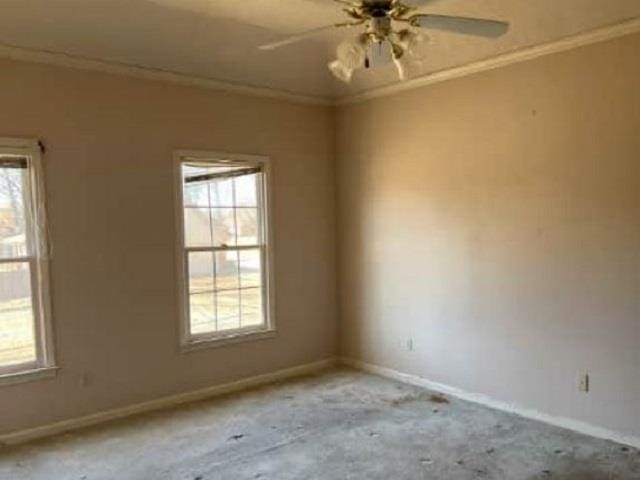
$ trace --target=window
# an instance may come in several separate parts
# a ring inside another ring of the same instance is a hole
[[[268,164],[265,158],[195,153],[178,153],[180,224],[180,263],[183,319],[182,324],[182,346],[192,346],[215,340],[264,335],[274,330],[270,289],[269,215],[267,206]]]
[[[0,381],[3,382],[19,378],[26,374],[42,374],[53,366],[48,296],[48,279],[45,217],[40,160],[40,150],[37,142],[32,141],[0,138]]]

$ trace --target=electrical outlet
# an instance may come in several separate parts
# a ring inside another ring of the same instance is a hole
[[[579,383],[578,387],[579,391],[587,393],[590,389],[590,380],[588,372],[580,375],[579,379]]]

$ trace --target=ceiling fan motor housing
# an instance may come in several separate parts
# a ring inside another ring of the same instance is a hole
[[[388,37],[392,30],[391,21],[389,17],[386,16],[382,17],[373,17],[370,23],[371,29],[377,40],[381,41]]]
[[[361,11],[366,16],[373,18],[379,18],[388,17],[390,12],[392,8],[392,2],[390,1],[384,0],[380,1],[365,2],[362,4]]]

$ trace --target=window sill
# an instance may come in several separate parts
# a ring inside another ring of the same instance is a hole
[[[43,367],[23,371],[3,374],[0,374],[0,386],[11,385],[55,377],[57,373],[58,367]]]
[[[239,343],[242,343],[274,338],[277,336],[277,332],[273,329],[269,330],[261,330],[249,332],[236,332],[225,335],[199,339],[195,339],[186,343],[181,346],[181,353],[188,353],[194,351],[198,351],[203,349],[216,348]]]

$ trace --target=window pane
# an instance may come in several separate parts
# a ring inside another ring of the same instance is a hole
[[[23,188],[23,184],[27,170],[23,168],[14,168],[0,167],[0,258],[15,258],[27,256],[25,229],[25,214]]]
[[[210,207],[208,183],[204,182],[185,184],[183,188],[184,196],[184,207]]]
[[[251,287],[259,287],[261,284],[261,263],[260,252],[259,248],[254,250],[244,250],[239,252],[240,258],[240,285],[242,288]]]
[[[234,208],[211,208],[214,230],[213,234],[214,246],[220,246],[224,245],[235,246],[236,244],[235,229],[235,223]]]
[[[211,246],[212,244],[211,231],[211,224],[210,209],[206,208],[184,208],[185,243],[187,247],[196,247]]]
[[[237,218],[238,238],[238,245],[258,245],[259,241],[258,235],[259,231],[258,224],[258,212],[256,208],[238,208],[236,211]]]
[[[213,254],[210,252],[190,252],[188,260],[189,288],[189,293],[195,293],[210,292],[214,290],[214,273]]]
[[[236,205],[239,206],[257,207],[257,174],[253,174],[249,175],[245,175],[235,178],[236,198]]]
[[[265,324],[263,290],[265,286],[262,277],[261,223],[260,187],[264,173],[245,174],[238,171],[254,168],[251,164],[221,163],[185,163],[182,170],[185,234],[185,247],[204,247],[212,251],[188,252],[188,289],[191,314],[191,333],[197,334],[227,331]],[[251,250],[232,250],[238,246],[251,246]],[[237,171],[237,176],[233,176],[232,171]]]
[[[197,293],[189,295],[190,307],[190,328],[192,334],[198,334],[216,331],[215,308],[215,297],[213,292],[207,292],[205,293]]]
[[[233,207],[234,204],[233,199],[233,180],[229,178],[227,179],[218,179],[210,181],[209,185],[211,202],[211,206],[222,207]]]
[[[241,289],[241,309],[242,317],[241,319],[242,327],[258,326],[264,324],[262,289],[258,288]]]
[[[36,360],[36,356],[33,309],[32,308],[30,275],[29,264],[25,262],[9,263],[0,264],[0,366],[4,366],[29,362]]]
[[[217,292],[216,296],[218,308],[218,330],[220,331],[236,329],[240,327],[240,315],[239,290],[233,290],[231,291],[225,291]]]
[[[238,251],[223,251],[215,253],[216,263],[216,290],[224,290],[239,289],[239,278]]]
[[[231,207],[234,205],[233,196],[233,179],[230,177],[215,177],[216,174],[223,174],[235,170],[243,168],[236,166],[222,166],[190,165],[186,164],[182,167],[185,198],[185,205],[188,205],[187,198],[191,199],[193,194],[191,189],[195,187],[193,191],[197,191],[198,206],[218,206]]]

